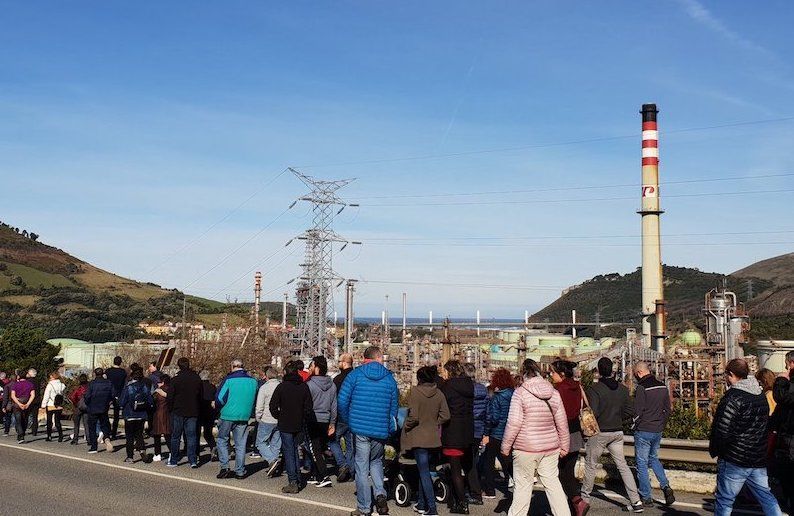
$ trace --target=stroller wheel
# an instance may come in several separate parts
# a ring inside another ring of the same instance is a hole
[[[449,494],[448,486],[442,479],[436,478],[433,484],[436,502],[442,504],[447,502]]]
[[[407,482],[403,481],[398,481],[395,485],[393,491],[393,497],[397,506],[402,507],[407,507],[411,504],[412,498],[412,490],[410,486]]]

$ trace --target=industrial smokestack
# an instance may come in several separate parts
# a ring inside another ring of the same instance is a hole
[[[254,288],[255,300],[254,313],[255,339],[258,339],[259,331],[259,315],[260,311],[261,291],[261,280],[262,276],[260,271],[255,273],[255,284]]]
[[[659,161],[657,115],[658,111],[655,104],[643,104],[641,112],[642,118],[642,182],[640,215],[642,223],[642,338],[644,346],[651,347],[660,352],[664,352],[664,341],[665,337],[664,316],[657,316],[659,307],[664,310],[663,278],[662,273],[660,231],[660,214],[664,213],[660,208],[659,183]]]

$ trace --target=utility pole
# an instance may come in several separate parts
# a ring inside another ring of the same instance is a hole
[[[254,290],[255,299],[254,304],[254,342],[258,344],[259,338],[259,333],[260,329],[259,320],[260,311],[261,291],[261,282],[262,276],[261,272],[257,271],[254,277],[255,281]]]
[[[284,298],[282,308],[282,330],[286,331],[287,325],[287,311],[288,293],[284,293]]]
[[[477,310],[476,313],[477,334],[477,337],[480,337],[481,333],[480,326],[480,310]]]
[[[346,351],[350,354],[352,350],[354,321],[353,306],[353,299],[355,287],[355,280],[351,279],[347,281],[346,290],[346,303],[345,326],[345,341]]]
[[[384,335],[385,341],[384,339],[385,347],[384,352],[388,354],[388,346],[390,343],[390,323],[389,319],[388,302],[389,296],[388,293],[385,297],[384,322]]]

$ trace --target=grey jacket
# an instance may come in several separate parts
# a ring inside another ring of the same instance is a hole
[[[635,430],[644,432],[657,433],[662,433],[671,411],[671,404],[669,391],[666,385],[655,378],[651,373],[639,380],[635,392]]]
[[[337,391],[332,378],[328,376],[312,376],[307,383],[312,397],[314,414],[317,422],[335,424],[337,417]]]
[[[257,394],[255,405],[255,417],[257,421],[265,423],[276,424],[277,421],[270,412],[269,407],[270,400],[276,388],[281,381],[277,379],[271,379],[259,387]]]

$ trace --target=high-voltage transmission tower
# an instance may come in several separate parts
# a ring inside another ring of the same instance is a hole
[[[308,357],[319,355],[334,357],[336,349],[336,336],[328,336],[328,321],[333,317],[333,290],[345,280],[335,273],[332,266],[333,243],[342,244],[340,251],[350,244],[360,244],[360,242],[351,242],[336,234],[332,228],[333,219],[347,206],[358,206],[347,203],[337,196],[337,191],[351,182],[353,179],[329,181],[316,179],[292,168],[288,169],[310,189],[310,193],[298,199],[312,204],[313,226],[297,238],[305,241],[305,257],[301,266],[303,270],[296,290],[297,324],[295,335],[295,347],[300,349],[301,356]]]

